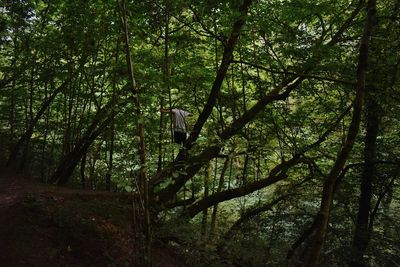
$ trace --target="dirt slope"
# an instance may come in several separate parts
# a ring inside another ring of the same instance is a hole
[[[126,196],[109,193],[97,193],[74,190],[61,189],[33,183],[28,178],[10,171],[0,169],[0,266],[10,267],[17,266],[138,266],[137,261],[139,251],[135,248],[135,239],[132,234],[131,215],[129,200]],[[178,255],[172,249],[165,246],[153,247],[155,266],[186,266]]]

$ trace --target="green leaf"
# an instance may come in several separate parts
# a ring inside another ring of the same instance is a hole
[[[133,189],[130,185],[126,185],[124,188],[126,192],[132,192],[133,190]]]

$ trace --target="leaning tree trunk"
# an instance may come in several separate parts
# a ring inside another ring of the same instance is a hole
[[[190,149],[199,136],[200,132],[211,113],[216,103],[222,84],[227,72],[230,65],[233,59],[233,52],[235,47],[237,43],[249,9],[252,4],[253,0],[244,0],[242,4],[239,9],[240,15],[233,25],[232,31],[230,36],[224,44],[224,50],[221,62],[215,79],[206,103],[196,122],[190,135],[185,145],[185,149]]]
[[[108,118],[102,121],[103,122],[97,121],[93,122],[91,126],[86,132],[79,140],[72,150],[66,155],[57,168],[50,179],[50,182],[57,182],[58,185],[65,185],[68,181],[72,174],[74,170],[81,160],[93,142],[100,134],[103,130],[111,121],[111,117],[109,115]]]
[[[321,200],[320,209],[315,219],[315,227],[312,232],[311,239],[302,256],[303,265],[312,267],[319,265],[320,256],[325,238],[333,199],[334,188],[339,175],[343,168],[347,160],[354,145],[358,132],[361,119],[362,108],[365,89],[365,84],[367,69],[367,65],[369,42],[373,27],[375,22],[376,4],[376,0],[369,0],[367,8],[367,17],[360,43],[357,73],[357,81],[356,96],[353,105],[353,116],[348,131],[347,139],[323,185],[323,190]]]
[[[319,43],[315,48],[315,55],[306,62],[297,74],[285,80],[282,84],[271,90],[268,94],[264,96],[254,105],[249,109],[239,118],[235,118],[229,127],[225,128],[219,136],[223,140],[227,140],[238,133],[245,125],[251,121],[268,105],[275,101],[281,101],[287,99],[292,91],[296,89],[307,77],[307,76],[320,61],[322,59],[323,51],[335,45],[340,41],[343,34],[350,26],[355,18],[359,13],[363,6],[364,0],[359,0],[356,7],[348,18],[336,32],[327,44]],[[152,191],[167,177],[171,177],[172,173],[180,173],[178,177],[176,178],[164,188],[158,191],[153,198],[156,205],[165,203],[172,200],[177,192],[183,187],[185,183],[203,167],[209,161],[218,155],[223,146],[221,143],[216,145],[210,145],[197,155],[191,155],[191,153],[184,153],[184,150],[177,155],[175,162],[166,167],[159,173],[152,177],[150,184]],[[221,71],[224,70],[224,77],[229,66],[224,65],[231,63],[224,58],[229,54],[225,49],[223,58],[217,75],[214,82],[206,107],[215,105],[215,99],[212,98],[215,89],[219,89],[221,75]],[[205,121],[209,114],[208,112],[209,108],[205,108],[201,114],[192,131],[191,135],[185,145],[188,150],[192,147]],[[236,26],[242,25],[237,21],[228,42],[230,44],[233,42],[231,38],[235,39],[234,44],[237,40],[237,35],[241,32]],[[185,172],[182,172],[182,166],[185,166]],[[245,5],[251,4],[246,1]],[[173,164],[178,162],[183,164]],[[243,11],[243,5],[241,11]]]
[[[34,117],[32,115],[26,130],[12,149],[9,157],[6,164],[8,166],[14,165],[17,160],[18,156],[21,152],[23,153],[20,164],[21,169],[24,165],[24,161],[27,155],[25,155],[28,150],[28,148],[34,129],[41,118],[57,96],[59,94],[67,89],[67,87],[71,82],[75,73],[77,73],[82,70],[86,62],[87,55],[82,55],[79,61],[79,66],[77,71],[71,70],[70,73],[69,78],[65,80],[62,84],[53,91],[50,95],[42,104],[40,108]]]
[[[67,154],[64,157],[61,161],[56,170],[51,177],[49,181],[52,182],[57,182],[58,185],[63,185],[67,183],[75,168],[79,162],[86,153],[88,149],[93,142],[111,122],[113,118],[110,114],[115,104],[112,98],[104,107],[98,110],[90,126],[86,130],[82,136],[76,143],[73,149]],[[116,110],[115,116],[118,112]]]
[[[240,7],[240,17],[234,22],[231,33],[229,37],[224,44],[224,49],[223,56],[206,103],[196,122],[190,135],[185,144],[185,149],[181,150],[176,159],[175,162],[180,162],[185,160],[187,155],[186,151],[191,149],[194,143],[197,139],[204,125],[211,113],[216,103],[222,84],[233,58],[233,52],[236,45],[247,15],[249,9],[252,3],[252,0],[244,0],[242,5]],[[167,170],[164,169],[160,172],[152,179],[151,183],[158,182],[170,174],[170,167],[167,167]],[[182,186],[180,182],[179,185],[174,186],[169,195],[174,195]]]
[[[21,151],[22,150],[26,151],[28,149],[23,147],[27,147],[29,143],[35,127],[40,118],[41,118],[50,105],[57,95],[65,89],[68,84],[69,84],[70,80],[69,79],[65,81],[56,89],[53,92],[46,101],[43,102],[41,107],[34,117],[30,122],[28,127],[25,132],[20,138],[16,144],[13,148],[11,152],[7,162],[7,166],[10,166],[14,164],[17,159],[18,155]]]

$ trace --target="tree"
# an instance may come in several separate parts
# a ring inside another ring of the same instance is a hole
[[[398,203],[399,115],[398,108],[398,66],[399,30],[398,1],[386,1],[384,5],[376,5],[378,25],[374,25],[371,12],[366,16],[364,1],[233,1],[79,1],[6,1],[0,8],[0,149],[4,150],[10,166],[24,167],[44,181],[64,186],[132,192],[136,219],[145,218],[146,223],[137,228],[147,260],[140,263],[150,264],[150,247],[154,229],[161,224],[173,224],[168,231],[188,228],[199,243],[204,242],[200,233],[209,234],[214,241],[207,248],[233,264],[258,264],[265,261],[270,265],[298,264],[309,265],[333,265],[343,262],[363,263],[363,254],[374,264],[384,264],[396,258],[394,254],[396,225],[390,222],[396,219],[395,208]],[[187,120],[190,135],[183,149],[172,143],[171,122],[158,110],[174,106],[185,108],[195,115]],[[250,242],[261,255],[250,260],[246,247]],[[329,250],[322,247],[323,242],[330,242]],[[374,10],[374,2],[370,0],[368,10]],[[367,54],[370,64],[366,69]],[[188,244],[174,238],[179,244]],[[223,237],[234,232],[231,238]]]

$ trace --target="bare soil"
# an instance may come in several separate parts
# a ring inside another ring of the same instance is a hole
[[[0,169],[0,266],[8,267],[17,266],[31,266],[35,267],[54,266],[139,266],[140,251],[136,248],[132,222],[132,211],[128,195],[106,192],[92,192],[53,187],[33,182],[29,176],[21,174],[8,170]],[[165,245],[160,245],[157,241],[152,250],[154,266],[187,266],[181,256],[172,248]]]

